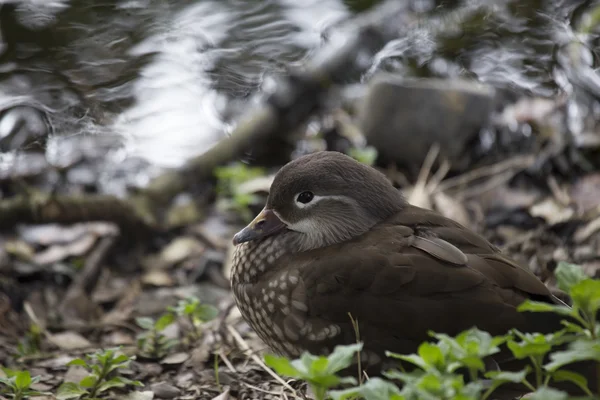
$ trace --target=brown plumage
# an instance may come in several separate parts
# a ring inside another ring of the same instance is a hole
[[[321,152],[299,158],[284,166],[276,175],[264,211],[233,239],[237,245],[232,264],[232,286],[235,298],[243,316],[257,333],[275,352],[296,358],[304,351],[327,354],[335,345],[355,343],[356,337],[348,312],[357,320],[364,349],[361,358],[362,365],[371,374],[379,373],[385,362],[384,352],[413,353],[422,341],[431,339],[426,332],[431,330],[453,335],[475,326],[494,334],[504,334],[513,327],[525,332],[550,332],[561,328],[559,316],[545,313],[518,313],[516,307],[527,299],[556,303],[561,303],[534,274],[501,254],[499,250],[478,234],[435,212],[409,205],[383,174],[340,153]],[[493,359],[500,367],[515,364],[504,351]]]

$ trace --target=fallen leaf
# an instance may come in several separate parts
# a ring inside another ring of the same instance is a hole
[[[454,198],[442,192],[438,192],[433,195],[433,201],[436,208],[440,213],[446,217],[454,220],[463,225],[467,227],[471,225],[471,220],[465,208],[462,203],[458,201]]]
[[[35,390],[38,391],[43,392],[50,391],[52,388],[53,390],[53,385],[51,385],[39,382],[35,382],[37,383],[32,383],[30,387]],[[32,376],[35,376],[33,373]]]
[[[577,229],[574,235],[575,243],[581,243],[587,241],[591,236],[600,231],[600,216],[599,218],[594,219],[583,226]]]
[[[542,217],[548,224],[553,225],[570,220],[575,216],[575,212],[572,208],[564,206],[556,202],[554,198],[549,197],[544,200],[535,204],[529,208],[529,213],[534,217]]]
[[[228,387],[225,391],[217,396],[213,397],[213,399],[211,400],[227,400],[230,398],[229,393],[229,389]]]
[[[89,375],[89,373],[86,369],[81,366],[75,365],[71,365],[73,366],[69,366],[64,378],[64,382],[67,382],[78,383],[85,377]]]
[[[88,340],[76,332],[72,331],[67,331],[51,335],[50,336],[50,341],[60,348],[64,350],[70,350],[86,348],[90,348],[92,345]]]
[[[12,240],[6,242],[4,246],[6,252],[22,260],[30,261],[34,255],[35,251],[34,251],[33,247],[24,241],[20,240]]]
[[[181,390],[174,386],[165,382],[158,382],[153,384],[152,384],[150,388],[156,397],[162,399],[171,399],[178,396],[181,392]]]
[[[584,212],[594,208],[600,206],[600,173],[596,173],[587,175],[577,180],[571,189],[570,194],[571,199],[574,201],[580,211]]]
[[[124,395],[118,396],[118,400],[150,400],[154,399],[154,393],[151,391],[134,391]]]
[[[152,269],[144,274],[141,279],[142,283],[146,285],[150,285],[158,287],[165,286],[173,286],[175,282],[174,280],[166,271],[157,269]]]
[[[49,224],[30,226],[23,226],[18,229],[19,233],[24,240],[32,244],[47,246],[55,244],[64,244],[72,242],[85,235],[90,233],[99,236],[115,235],[118,234],[118,229],[115,224],[104,222],[91,222],[89,223],[80,223],[64,226],[57,224]]]
[[[45,265],[52,264],[73,256],[82,256],[91,250],[98,238],[96,235],[88,234],[66,245],[54,245],[34,255],[32,260],[39,265]]]
[[[175,239],[162,249],[162,250],[157,256],[156,254],[146,257],[143,264],[146,269],[168,269],[185,260],[192,257],[201,255],[205,248],[205,247],[198,239],[188,236],[184,236]]]
[[[181,364],[185,362],[189,357],[188,353],[180,352],[179,353],[175,353],[166,357],[160,361],[161,364],[172,365]]]

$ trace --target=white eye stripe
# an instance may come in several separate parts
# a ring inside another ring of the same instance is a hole
[[[299,193],[294,198],[295,205],[299,208],[303,209],[314,206],[316,204],[320,201],[326,199],[336,200],[341,201],[347,203],[356,204],[355,200],[346,196],[332,195],[321,196],[319,195],[314,195],[311,201],[307,203],[302,203],[297,200]]]
[[[314,195],[310,202],[306,203],[302,203],[298,201],[298,197],[300,193],[294,196],[294,201],[297,207],[302,209],[305,208],[312,206],[322,200],[322,199],[327,197],[328,196],[324,196]]]

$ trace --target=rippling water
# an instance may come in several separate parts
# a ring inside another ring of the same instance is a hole
[[[20,1],[0,1],[1,54],[0,69],[0,138],[16,131],[25,132],[22,137],[39,137],[39,140],[15,140],[10,147],[19,149],[44,148],[51,162],[58,163],[89,138],[101,136],[109,145],[100,145],[102,157],[118,167],[140,158],[160,167],[177,166],[190,157],[203,152],[230,131],[240,109],[263,89],[268,77],[300,63],[322,45],[339,22],[352,15],[363,2],[335,0],[198,0],[194,1],[128,0],[95,1],[91,0],[24,0]],[[406,6],[389,31],[395,35],[379,53],[364,78],[379,70],[392,70],[414,76],[470,76],[495,85],[537,95],[549,96],[557,93],[560,68],[556,55],[572,37],[571,22],[595,2],[569,0],[471,1],[397,0]],[[47,144],[43,142],[45,127],[51,131]]]

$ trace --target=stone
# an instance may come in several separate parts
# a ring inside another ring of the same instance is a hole
[[[398,163],[412,171],[418,171],[431,147],[436,141],[440,146],[440,155],[447,158],[451,163],[453,169],[462,169],[468,160],[464,157],[470,143],[489,122],[494,106],[495,91],[492,87],[470,80],[410,79],[390,73],[380,73],[370,83],[367,93],[357,107],[357,124],[365,136],[368,144],[378,149],[379,161]]]

